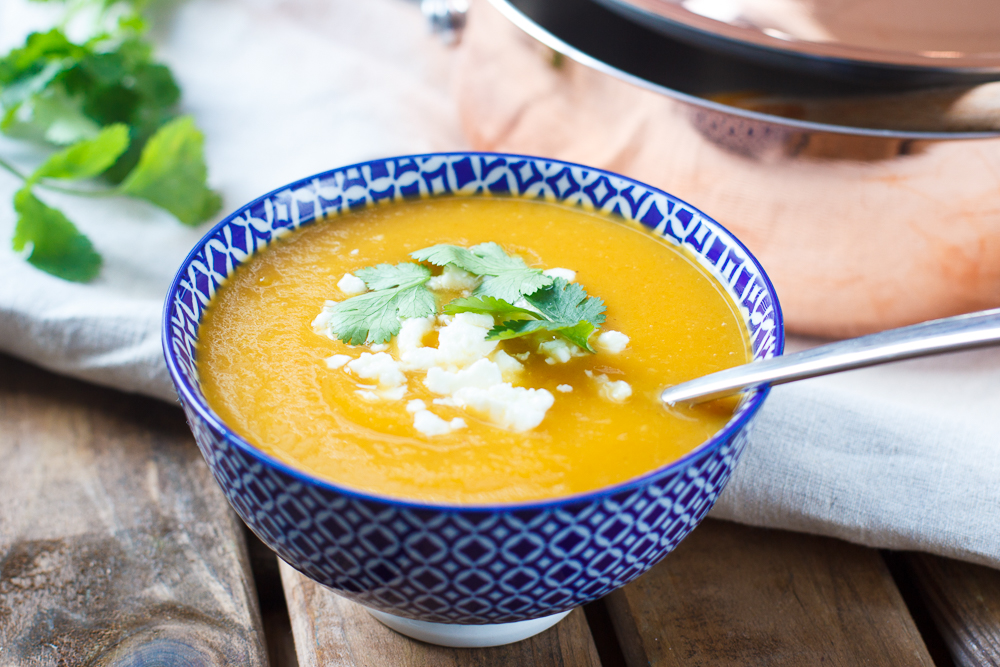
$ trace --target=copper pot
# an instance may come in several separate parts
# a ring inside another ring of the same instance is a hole
[[[778,87],[764,80],[768,72],[751,66],[749,79],[684,46],[673,46],[639,27],[613,24],[625,20],[586,0],[478,1],[471,6],[455,74],[463,128],[475,149],[541,154],[606,168],[657,185],[703,209],[743,239],[773,277],[790,331],[827,337],[853,335],[1000,305],[1000,126],[993,102],[998,84],[971,89],[882,93],[863,86],[784,78]],[[692,90],[669,85],[672,77]]]

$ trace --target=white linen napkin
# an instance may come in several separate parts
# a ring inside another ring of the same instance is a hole
[[[190,0],[162,10],[155,26],[161,57],[172,67],[184,91],[184,105],[205,132],[211,184],[222,191],[228,211],[286,182],[333,167],[376,157],[465,147],[448,87],[450,51],[428,32],[415,2],[403,0]],[[777,387],[763,408],[748,450],[712,515],[746,523],[830,535],[869,546],[923,550],[1000,568],[1000,350],[987,350],[905,363]],[[88,286],[68,283],[39,272],[14,255],[8,246],[15,218],[9,201],[19,182],[0,171],[0,349],[60,373],[170,401],[176,398],[159,349],[160,310],[169,282],[186,253],[210,225],[186,229],[168,215],[141,202],[124,199],[93,201],[42,192],[45,200],[63,209],[90,237],[106,259],[102,275]],[[0,2],[0,50],[20,42],[31,27],[44,27],[51,8],[21,0]],[[0,153],[28,167],[42,157],[20,143],[0,139]],[[793,341],[800,348],[814,341]]]

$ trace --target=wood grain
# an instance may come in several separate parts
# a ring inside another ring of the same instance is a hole
[[[58,377],[0,355],[0,665],[266,665],[258,608],[241,527],[205,466],[177,408]]]
[[[934,665],[878,552],[835,540],[709,520],[696,529],[675,551],[651,571],[606,599],[628,665],[662,666],[839,665]]]
[[[955,664],[962,667],[1000,666],[1000,572],[985,567],[925,554],[908,554],[903,557],[908,562],[912,582],[917,589]]]
[[[286,593],[300,667],[381,667],[387,665],[403,667],[496,667],[514,665],[537,667],[559,666],[576,667],[600,666],[600,662],[582,610],[578,609],[554,627],[530,639],[511,645],[481,649],[457,649],[435,646],[412,640],[384,627],[362,608],[313,582],[282,562],[281,573]]]

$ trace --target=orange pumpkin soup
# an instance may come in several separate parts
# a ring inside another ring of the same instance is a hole
[[[229,426],[257,447],[296,468],[353,489],[409,500],[467,504],[488,504],[536,500],[581,493],[628,480],[679,458],[718,431],[732,415],[736,403],[724,401],[667,411],[656,399],[661,387],[749,361],[748,334],[736,307],[712,278],[680,249],[633,224],[563,205],[516,198],[453,197],[377,206],[311,225],[275,242],[238,270],[218,292],[201,325],[197,364],[207,402]],[[474,302],[484,282],[501,279],[411,257],[446,243],[450,253],[492,252],[533,270],[515,274],[550,283],[546,290],[586,291],[578,307],[603,311],[599,327],[579,344],[580,330],[544,325],[526,335],[491,341],[510,318],[515,329],[539,316],[539,292],[512,302],[478,301],[522,311],[495,317],[481,312],[441,313],[446,304]],[[330,318],[354,297],[380,288],[374,272],[396,270],[379,265],[399,265],[425,281],[408,291],[430,301],[437,314],[407,319],[385,318],[379,324],[399,329],[382,344],[372,333],[349,344]]]

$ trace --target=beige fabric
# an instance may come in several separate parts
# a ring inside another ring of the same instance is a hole
[[[565,59],[555,68],[552,52],[523,34],[485,1],[474,4],[459,58],[457,92],[463,126],[474,148],[547,155],[610,169],[658,186],[694,204],[736,233],[760,260],[777,288],[789,328],[798,333],[833,337],[848,336],[1000,305],[1000,139],[936,143],[867,140],[828,134],[810,138],[789,137],[769,146],[755,146],[753,158],[717,144],[729,136],[709,127],[685,105]]]
[[[1000,384],[1000,348],[911,361],[775,387],[764,406],[744,458],[713,512],[713,516],[751,524],[833,536],[873,547],[926,551],[1000,568]],[[817,342],[793,339],[793,349]]]

